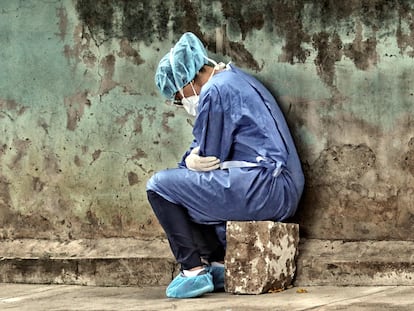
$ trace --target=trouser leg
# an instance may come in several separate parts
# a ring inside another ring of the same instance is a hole
[[[225,250],[226,248],[226,222],[222,222],[222,223],[215,225],[215,230],[218,240]]]
[[[193,231],[193,239],[197,246],[201,257],[209,262],[216,261],[224,261],[225,251],[224,245],[221,242],[216,232],[217,225],[208,225],[193,223],[192,229]]]
[[[182,206],[173,203],[165,199],[153,191],[147,191],[147,196],[153,210],[158,220],[165,232],[169,241],[171,249],[178,263],[180,263],[182,269],[190,269],[194,267],[202,265],[199,251],[193,239],[193,225],[186,209]]]

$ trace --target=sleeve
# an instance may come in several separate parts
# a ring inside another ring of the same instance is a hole
[[[232,146],[232,136],[234,124],[231,120],[231,115],[228,110],[229,110],[230,101],[224,101],[215,85],[213,85],[208,90],[200,99],[199,107],[200,110],[193,129],[193,134],[195,138],[199,143],[200,149],[200,155],[205,156],[215,156],[224,162],[228,157]]]

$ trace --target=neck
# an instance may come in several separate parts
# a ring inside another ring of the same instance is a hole
[[[202,86],[209,81],[212,76],[216,73],[215,69],[212,67],[204,65],[204,70],[199,72],[195,78],[194,81],[194,86],[196,89],[197,93],[199,93],[201,89]]]

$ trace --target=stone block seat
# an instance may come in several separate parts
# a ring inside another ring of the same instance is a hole
[[[285,223],[269,221],[248,221],[244,222],[236,221],[229,221],[227,224],[227,245],[225,261],[225,288],[226,292],[237,294],[258,294],[285,289],[291,285],[295,274],[296,268],[295,260],[298,253],[299,235],[299,224]]]

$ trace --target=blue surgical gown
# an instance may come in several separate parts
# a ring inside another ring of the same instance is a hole
[[[217,224],[232,220],[238,221],[261,220],[283,221],[295,214],[304,186],[304,178],[297,152],[285,119],[273,96],[258,80],[234,66],[228,64],[228,69],[217,73],[202,87],[197,115],[194,124],[193,132],[194,140],[189,149],[184,155],[177,168],[164,170],[155,174],[147,183],[147,190],[152,190],[171,202],[184,206],[194,222],[204,224]],[[230,161],[241,161],[258,164],[257,158],[263,159],[257,167],[231,167],[227,169],[219,169],[208,172],[198,172],[187,169],[184,159],[195,146],[200,146],[200,156],[216,156],[221,162]]]

